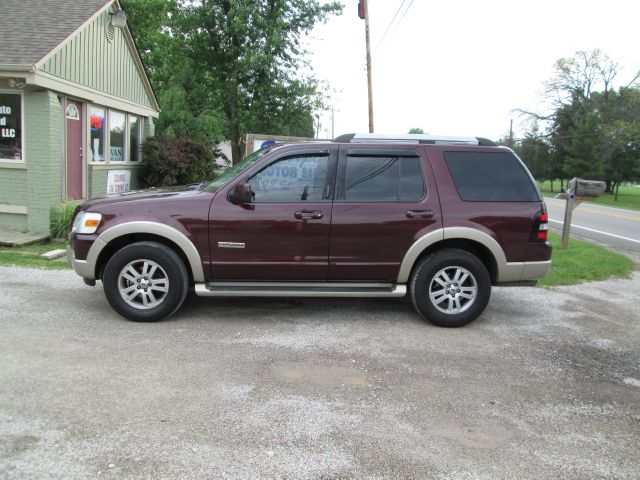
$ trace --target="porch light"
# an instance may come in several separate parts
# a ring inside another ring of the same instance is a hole
[[[127,18],[126,13],[121,9],[117,9],[115,12],[110,14],[111,16],[111,25],[116,28],[123,28],[126,26],[126,22]]]

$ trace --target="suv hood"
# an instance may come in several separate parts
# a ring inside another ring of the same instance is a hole
[[[164,187],[154,187],[146,189],[113,194],[92,198],[83,202],[79,207],[79,210],[88,210],[95,206],[140,200],[148,200],[156,198],[165,198],[177,196],[191,196],[203,194],[201,190],[188,189],[184,186]]]

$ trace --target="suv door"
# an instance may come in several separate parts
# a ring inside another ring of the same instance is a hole
[[[378,147],[349,145],[341,147],[331,229],[329,279],[333,281],[377,281],[396,282],[400,265],[408,249],[418,238],[442,226],[439,202],[430,164],[422,147]]]
[[[272,158],[263,161],[215,197],[212,204],[209,223],[212,276],[214,280],[261,281],[326,281],[328,273],[328,255],[333,189],[337,159],[337,148],[311,149],[297,148],[292,151],[278,152]],[[230,202],[228,194],[237,183],[247,183],[251,186],[253,201],[249,204],[238,205]]]

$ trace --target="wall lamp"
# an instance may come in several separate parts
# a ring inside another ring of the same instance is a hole
[[[116,28],[125,28],[126,24],[127,17],[125,12],[121,9],[117,9],[115,12],[110,14],[111,16],[111,25]]]

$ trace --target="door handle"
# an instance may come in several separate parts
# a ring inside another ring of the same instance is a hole
[[[320,211],[299,210],[294,213],[295,218],[300,219],[322,219],[324,215],[325,214],[321,211]]]
[[[405,215],[409,218],[430,218],[434,216],[434,211],[430,210],[408,210]]]

